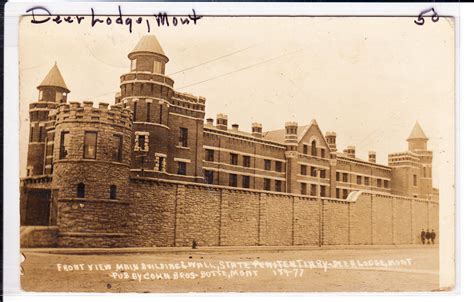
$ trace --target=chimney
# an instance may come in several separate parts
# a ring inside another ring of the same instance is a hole
[[[255,122],[253,123],[252,124],[252,135],[255,137],[261,138],[262,136],[262,124],[260,123]]]
[[[234,131],[238,131],[239,129],[239,125],[237,124],[232,124],[232,130]]]
[[[326,136],[325,137],[331,152],[333,152],[337,151],[336,140],[336,132],[326,132]]]
[[[354,158],[355,158],[355,146],[347,146],[347,148],[343,151],[347,157]]]
[[[297,122],[286,122],[285,125],[285,143],[287,146],[287,150],[294,151],[297,149],[298,141],[298,133],[297,135],[298,126]]]
[[[213,124],[213,120],[214,122],[213,118],[207,118],[206,120],[206,124],[210,126],[214,125]]]
[[[217,114],[216,125],[217,128],[221,130],[227,130],[227,125],[228,119],[227,115],[223,114]]]
[[[370,151],[369,150],[368,155],[369,162],[374,163],[376,163],[376,152],[372,151]]]

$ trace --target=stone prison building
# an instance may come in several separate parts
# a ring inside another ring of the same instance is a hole
[[[164,74],[168,59],[155,36],[149,35],[143,37],[128,55],[131,70],[120,76],[120,90],[115,97],[115,104],[100,103],[95,108],[92,102],[79,103],[67,100],[69,90],[56,63],[38,86],[38,100],[29,105],[30,123],[26,175],[20,182],[21,243],[22,247],[140,247],[191,246],[194,239],[199,246],[248,246],[418,244],[421,230],[429,228],[438,232],[438,190],[432,187],[432,152],[427,149],[428,139],[417,122],[407,140],[409,150],[388,155],[388,165],[377,163],[376,152],[369,152],[367,161],[357,157],[355,146],[348,146],[339,153],[336,132],[323,133],[315,120],[304,126],[289,121],[280,130],[268,131],[257,121],[251,125],[251,132],[240,131],[238,123],[229,125],[227,114],[218,114],[216,118],[205,118],[206,98],[176,91],[173,80]]]

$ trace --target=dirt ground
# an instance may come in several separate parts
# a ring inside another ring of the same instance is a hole
[[[385,291],[438,291],[438,251],[436,247],[421,246],[413,248],[373,249],[340,249],[328,250],[324,249],[284,250],[256,250],[245,248],[239,251],[231,250],[206,251],[194,250],[175,252],[164,252],[97,254],[56,254],[24,250],[25,260],[22,265],[24,272],[21,280],[23,289],[27,291],[70,292],[139,292],[144,293],[167,292],[341,292],[360,291],[364,292]]]

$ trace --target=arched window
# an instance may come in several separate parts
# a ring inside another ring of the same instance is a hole
[[[117,189],[116,185],[111,185],[110,188],[110,199],[117,199]]]
[[[79,183],[77,186],[77,198],[85,198],[85,184],[83,183]]]
[[[313,140],[311,143],[311,155],[313,156],[317,156],[316,141],[317,140]]]

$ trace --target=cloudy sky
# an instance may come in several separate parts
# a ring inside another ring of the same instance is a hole
[[[229,124],[238,123],[243,130],[249,130],[253,121],[262,122],[264,131],[282,128],[286,121],[295,121],[302,125],[316,119],[323,132],[336,131],[339,151],[350,145],[356,145],[356,156],[366,159],[368,150],[377,151],[377,161],[386,165],[388,153],[406,150],[406,139],[417,120],[430,139],[429,146],[434,152],[434,182],[438,181],[437,154],[452,151],[452,138],[446,139],[454,131],[455,57],[454,30],[450,21],[442,18],[438,23],[427,22],[424,26],[416,26],[411,18],[357,18],[327,17],[269,18],[245,17],[231,18],[204,17],[197,25],[168,28],[151,27],[170,60],[166,67],[166,74],[174,78],[176,90],[206,97],[206,115],[214,118],[217,113],[228,113]],[[36,87],[56,61],[70,90],[69,100],[113,103],[115,94],[119,89],[119,76],[128,71],[130,65],[127,55],[145,32],[146,27],[136,27],[131,35],[124,27],[95,26],[92,30],[88,24],[32,24],[25,17],[20,24],[20,86],[21,138],[21,174],[25,175],[25,167],[28,127],[27,104],[36,101],[38,93]]]

